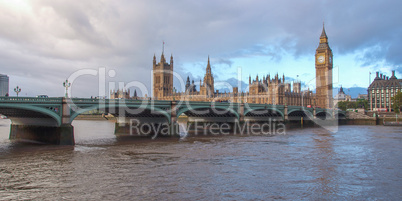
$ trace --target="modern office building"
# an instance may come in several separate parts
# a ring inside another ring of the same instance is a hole
[[[6,75],[0,74],[0,96],[8,96],[9,94],[9,77]]]

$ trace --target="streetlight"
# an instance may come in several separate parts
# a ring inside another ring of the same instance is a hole
[[[176,88],[174,86],[173,91],[173,101],[175,101],[176,92],[177,92]]]
[[[287,98],[286,93],[284,99],[285,104],[283,105],[287,106]]]
[[[63,82],[63,87],[65,87],[66,93],[65,92],[65,97],[68,98],[68,89],[71,85],[71,83],[69,83],[67,79],[65,80],[67,81]]]
[[[14,87],[14,90],[17,95],[18,98],[18,95],[21,91],[21,89],[18,85],[15,89]]]

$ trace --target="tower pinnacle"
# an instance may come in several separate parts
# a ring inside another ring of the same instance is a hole
[[[164,46],[165,42],[163,41],[162,54],[163,56],[164,52]]]
[[[323,21],[323,26],[322,33],[320,37],[321,38],[328,38],[326,34],[325,29],[324,23]]]
[[[208,57],[207,70],[206,68],[207,73],[211,74],[211,70],[210,61],[209,54]]]

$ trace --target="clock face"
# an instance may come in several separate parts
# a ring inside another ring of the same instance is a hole
[[[325,61],[325,57],[323,56],[319,56],[317,60],[319,63],[323,63]]]

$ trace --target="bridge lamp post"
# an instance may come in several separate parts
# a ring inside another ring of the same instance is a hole
[[[287,106],[287,98],[286,93],[284,99],[285,99],[284,102],[285,102],[284,105]]]
[[[63,87],[65,87],[66,92],[65,93],[65,97],[68,98],[68,89],[71,85],[71,83],[69,83],[67,79],[65,80],[67,81],[63,82]]]
[[[175,87],[173,89],[173,101],[175,101],[175,96],[177,91]]]
[[[18,98],[18,95],[21,91],[21,89],[18,85],[15,89],[14,87],[14,90],[17,95]]]

